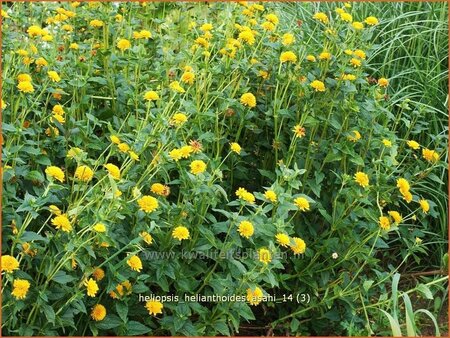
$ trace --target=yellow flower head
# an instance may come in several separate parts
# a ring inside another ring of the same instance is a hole
[[[19,83],[22,82],[32,82],[32,77],[28,74],[24,73],[17,75],[17,80]]]
[[[107,170],[110,176],[117,180],[120,180],[121,173],[119,168],[115,165],[111,163],[109,163],[105,165],[105,167]]]
[[[385,147],[390,148],[392,147],[392,142],[390,140],[384,139],[383,138],[382,142]]]
[[[290,51],[285,52],[281,53],[280,58],[280,62],[282,63],[286,62],[290,62],[294,63],[297,61],[297,57],[294,52]]]
[[[119,143],[118,146],[119,151],[124,152],[122,153],[126,153],[130,150],[130,146],[127,143],[123,142],[121,143]]]
[[[30,285],[29,281],[21,279],[15,279],[13,282],[13,290],[10,295],[14,296],[17,300],[24,299],[25,299],[26,296],[30,287]]]
[[[248,221],[241,221],[238,226],[238,231],[241,236],[247,238],[247,239],[251,237],[254,233],[254,228],[252,223]]]
[[[326,14],[322,12],[319,12],[313,15],[313,19],[317,20],[325,24],[326,24],[330,21],[329,20]]]
[[[2,255],[1,258],[1,272],[6,271],[7,273],[11,273],[15,270],[19,269],[19,263],[15,257],[8,255]]]
[[[55,205],[50,205],[49,208],[50,212],[55,215],[61,215],[62,213],[60,209]]]
[[[348,13],[344,12],[340,14],[341,21],[342,19],[343,21],[351,23],[353,20],[352,15],[351,15]]]
[[[270,202],[275,203],[277,202],[277,193],[276,195],[275,191],[271,190],[267,190],[264,194],[265,198],[267,198]]]
[[[135,255],[132,255],[127,261],[128,266],[134,271],[140,272],[142,269],[143,268],[142,263],[139,257]]]
[[[49,176],[61,182],[64,182],[65,175],[63,171],[58,167],[54,166],[50,166],[45,169],[45,173]]]
[[[403,195],[410,190],[410,186],[409,182],[405,179],[404,178],[400,178],[398,179],[397,180],[397,186],[399,189],[399,190]]]
[[[290,245],[290,247],[294,253],[295,254],[302,254],[304,253],[306,249],[306,245],[303,239],[296,237],[294,237],[292,238],[293,244]]]
[[[139,234],[142,239],[143,239],[146,244],[151,245],[153,242],[153,238],[149,233],[144,231]]]
[[[151,316],[152,315],[162,314],[163,304],[159,301],[154,301],[150,300],[152,301],[147,301],[145,306]]]
[[[207,166],[206,163],[201,160],[194,160],[190,165],[191,170],[190,170],[192,174],[197,175],[203,173],[206,169]]]
[[[310,85],[315,91],[324,92],[325,90],[325,86],[323,82],[318,80],[315,80],[311,82]]]
[[[287,247],[290,243],[290,239],[289,236],[283,233],[278,233],[275,237],[278,244],[283,247]]]
[[[298,207],[300,211],[309,211],[310,209],[310,205],[307,199],[303,197],[296,197],[298,198],[294,199],[294,204]]]
[[[32,93],[34,92],[34,88],[31,82],[27,81],[23,81],[18,83],[17,87],[20,92],[28,93]]]
[[[236,142],[232,142],[230,145],[231,152],[232,151],[236,153],[239,154],[241,153],[241,146],[237,143]]]
[[[47,74],[49,77],[53,82],[57,82],[61,81],[61,79],[57,72],[55,71],[48,71]]]
[[[279,23],[279,19],[276,14],[271,13],[269,15],[268,13],[265,17],[266,20],[276,25]]]
[[[366,53],[362,50],[358,49],[354,51],[353,54],[355,56],[361,59],[366,59]]]
[[[381,78],[379,78],[377,83],[378,83],[379,86],[384,88],[388,86],[389,84],[389,83],[388,79],[387,79],[383,77]]]
[[[121,50],[122,52],[130,48],[131,46],[131,44],[129,40],[125,39],[120,39],[117,43],[117,48]]]
[[[183,152],[179,149],[173,149],[173,150],[169,152],[169,156],[174,160],[177,161],[181,159],[183,155]]]
[[[377,18],[373,16],[370,16],[365,19],[365,23],[371,26],[377,25],[379,22]]]
[[[181,86],[178,81],[174,81],[169,84],[170,89],[171,89],[179,93],[184,93],[185,91]]]
[[[159,100],[159,96],[157,92],[153,91],[147,91],[144,95],[144,99],[148,101],[152,101]]]
[[[295,38],[293,34],[289,33],[285,33],[282,37],[282,44],[286,46],[288,46],[294,43],[295,42]]]
[[[51,220],[52,225],[56,227],[56,229],[60,229],[65,232],[69,232],[72,230],[72,226],[69,220],[65,214],[64,214],[56,216],[52,221]]]
[[[271,262],[272,258],[271,252],[268,249],[262,248],[258,250],[258,257],[259,261],[266,265]]]
[[[189,231],[186,227],[182,226],[177,226],[172,232],[172,237],[180,241],[183,240],[189,239],[190,235]]]
[[[251,93],[248,92],[243,94],[240,99],[241,104],[245,105],[243,106],[249,106],[247,107],[252,108],[256,106],[256,100],[255,96]]]
[[[294,136],[300,138],[304,137],[306,135],[306,131],[304,127],[302,125],[298,124],[297,125],[296,124],[292,130],[294,132]]]
[[[192,85],[194,83],[195,79],[195,74],[192,72],[184,72],[181,77],[181,81],[184,83]]]
[[[240,40],[244,41],[245,42],[249,45],[253,45],[255,42],[255,37],[254,33],[250,30],[244,30],[240,32],[238,36]]]
[[[93,230],[99,233],[103,233],[106,232],[106,226],[102,223],[97,223],[93,226]]]
[[[351,134],[347,137],[349,141],[356,142],[361,139],[361,135],[358,130],[354,130],[352,131],[353,135]]]
[[[137,201],[139,206],[140,206],[140,210],[142,210],[147,213],[148,213],[152,212],[158,208],[159,204],[158,200],[155,198],[151,196],[143,196]]]
[[[269,21],[266,21],[262,23],[261,26],[264,30],[269,31],[274,31],[276,27],[276,25]]]
[[[403,219],[400,213],[396,211],[388,211],[388,215],[391,216],[395,223],[399,224],[401,223]]]
[[[104,23],[103,22],[103,21],[95,19],[95,20],[90,21],[90,26],[96,28],[102,27]]]
[[[360,186],[364,188],[368,186],[369,184],[369,179],[368,175],[362,172],[357,172],[356,174],[355,172],[354,178],[355,182],[357,182]]]
[[[94,173],[92,169],[87,166],[83,165],[82,165],[78,167],[77,168],[74,175],[76,179],[86,182],[88,182],[92,180]]]
[[[248,289],[247,290],[247,300],[250,304],[251,305],[255,306],[259,304],[262,300],[263,298],[263,294],[262,290],[258,287],[257,286],[254,290]]]
[[[355,20],[352,24],[353,28],[356,30],[360,30],[364,29],[364,27],[363,23],[356,21]]]
[[[319,60],[331,60],[332,55],[330,54],[332,53],[326,52],[321,52],[319,55]]]
[[[97,268],[93,271],[92,275],[96,281],[100,281],[105,277],[105,273],[103,269],[101,268]]]
[[[423,199],[419,200],[419,203],[422,210],[426,215],[430,209],[430,207],[428,201],[426,199]]]
[[[407,143],[408,147],[413,148],[411,149],[418,150],[420,148],[420,144],[417,142],[413,140],[411,140],[407,141]]]
[[[362,64],[361,60],[354,58],[353,57],[350,61],[350,64],[354,67],[356,68],[361,66]]]
[[[425,148],[423,149],[422,150],[422,154],[423,158],[427,160],[429,162],[434,162],[438,161],[439,157],[439,155],[436,151],[428,149],[429,148]]]
[[[90,278],[84,282],[85,288],[86,286],[87,295],[90,297],[95,297],[97,293],[99,290],[99,288],[96,281],[94,279]]]
[[[92,308],[91,315],[92,319],[96,321],[100,321],[104,319],[106,315],[106,309],[103,305],[99,304],[97,304]]]
[[[175,113],[172,118],[170,122],[171,124],[176,126],[180,126],[187,122],[188,118],[184,113]]]
[[[390,222],[389,218],[385,216],[381,216],[380,218],[379,216],[379,226],[384,230],[389,230],[391,225]]]

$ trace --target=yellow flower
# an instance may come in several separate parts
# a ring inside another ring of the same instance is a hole
[[[353,28],[356,30],[360,30],[364,29],[364,27],[363,23],[356,21],[352,23]]]
[[[292,239],[294,243],[295,244],[291,244],[290,247],[294,253],[295,254],[302,254],[304,253],[306,249],[306,245],[303,239],[297,237],[293,237]]]
[[[241,146],[237,143],[236,142],[232,142],[230,145],[230,147],[231,151],[236,152],[234,153],[240,154],[241,150]]]
[[[1,272],[6,271],[7,273],[11,273],[15,270],[19,269],[19,263],[15,257],[8,255],[2,255],[1,258]]]
[[[192,146],[188,145],[184,145],[186,146],[183,146],[179,149],[181,153],[182,158],[189,158],[189,157],[193,151],[193,150]]]
[[[293,44],[295,42],[295,38],[293,34],[289,33],[285,33],[282,37],[282,44],[286,46]]]
[[[159,301],[147,301],[145,306],[151,316],[152,315],[162,314],[163,304]]]
[[[117,48],[119,48],[122,52],[130,48],[131,46],[131,44],[129,40],[125,39],[120,39],[117,43]]]
[[[306,198],[302,197],[297,197],[294,201],[295,205],[301,210],[299,211],[306,211],[310,210],[310,206],[308,201]]]
[[[65,113],[65,112],[62,106],[58,104],[59,105],[55,105],[52,109],[52,113],[58,115],[64,115]]]
[[[204,172],[205,171],[207,166],[206,163],[201,160],[194,160],[190,165],[191,170],[190,170],[192,174],[197,175]]]
[[[369,184],[369,179],[368,175],[362,172],[357,172],[354,176],[355,183],[356,181],[360,186],[364,188],[368,186]]]
[[[32,77],[28,74],[24,73],[17,75],[17,81],[20,82],[32,82]]]
[[[403,193],[402,192],[403,197],[407,203],[410,203],[412,201],[413,197],[411,193],[409,192],[411,191],[407,191]]]
[[[297,57],[294,52],[290,51],[285,52],[281,53],[280,58],[280,62],[282,63],[287,62],[291,62],[295,63],[297,61]]]
[[[306,58],[307,61],[314,62],[316,61],[316,59],[313,55],[309,54],[311,55],[307,55]]]
[[[2,8],[1,12],[1,16],[4,18],[9,18],[9,17],[8,13],[4,10]]]
[[[353,135],[350,135],[346,138],[349,138],[347,139],[353,142],[356,142],[361,139],[361,135],[358,130],[354,130],[352,131]]]
[[[419,149],[420,148],[420,144],[417,142],[413,140],[409,140],[408,142],[407,140],[407,145],[411,148],[415,150]]]
[[[143,196],[137,201],[139,206],[140,206],[140,210],[142,210],[147,213],[148,213],[152,212],[158,208],[159,204],[158,200],[155,198],[151,196]]]
[[[342,76],[342,80],[345,80],[352,81],[356,80],[356,76],[352,74],[343,74]]]
[[[400,224],[402,221],[402,217],[400,213],[396,211],[388,211],[388,215],[392,217],[395,223]]]
[[[279,19],[278,18],[275,14],[271,13],[269,15],[268,13],[265,17],[266,20],[276,25],[279,23]]]
[[[192,72],[184,72],[181,77],[181,81],[188,84],[192,85],[194,82],[195,78],[195,74]]]
[[[343,21],[351,23],[353,20],[352,15],[351,15],[348,13],[345,12],[340,14],[340,17]]]
[[[362,50],[358,49],[354,51],[353,54],[354,55],[360,58],[361,59],[366,59],[366,53]]]
[[[313,19],[315,19],[325,24],[326,24],[330,21],[329,20],[326,14],[322,12],[319,12],[313,15]]]
[[[110,176],[117,180],[120,180],[121,173],[119,168],[116,165],[109,163],[105,165],[105,167],[107,170]]]
[[[95,20],[90,21],[90,26],[93,27],[97,28],[102,27],[104,23],[103,22],[103,21],[95,19]]]
[[[410,190],[410,186],[409,182],[405,179],[404,178],[401,178],[397,179],[397,186],[402,194],[404,194]]]
[[[103,233],[106,232],[106,226],[102,223],[97,223],[93,226],[93,230],[99,233]]]
[[[94,298],[99,290],[99,288],[96,281],[94,279],[90,278],[84,282],[84,284],[86,287],[87,291],[87,295]]]
[[[362,62],[361,64],[361,60],[354,58],[353,57],[350,61],[350,64],[354,67],[356,68],[361,66]]]
[[[79,45],[76,43],[72,43],[69,45],[69,49],[77,50],[79,49]]]
[[[258,257],[259,261],[266,265],[271,262],[272,258],[271,252],[268,249],[262,248],[258,250]]]
[[[254,233],[254,228],[252,223],[248,221],[243,221],[239,223],[238,227],[238,231],[241,236],[247,238],[247,239],[251,237]]]
[[[255,37],[254,33],[250,30],[244,30],[240,32],[238,36],[239,38],[240,39],[244,41],[249,45],[253,45],[255,42]]]
[[[189,231],[186,227],[182,226],[177,226],[172,232],[172,237],[179,240],[179,241],[189,239],[190,235]]]
[[[152,101],[159,100],[159,96],[157,92],[153,91],[147,91],[144,95],[144,99],[148,101]]]
[[[17,300],[24,299],[26,296],[30,287],[30,285],[29,281],[21,279],[17,279],[13,281],[13,290],[10,294],[15,297]]]
[[[50,212],[55,215],[61,215],[62,213],[60,209],[55,205],[50,205],[49,208]]]
[[[179,149],[173,149],[173,150],[169,152],[169,156],[174,160],[177,161],[182,158],[183,154],[181,150]]]
[[[56,229],[60,229],[65,232],[69,232],[72,230],[72,226],[69,220],[65,214],[63,214],[55,217],[52,221],[52,225],[56,227]]]
[[[151,187],[151,192],[152,192],[158,195],[163,196],[165,192],[166,188],[163,184],[159,183],[153,183]]]
[[[170,122],[172,124],[177,126],[181,126],[182,125],[186,122],[187,122],[188,118],[184,113],[175,113],[172,118]]]
[[[100,281],[105,277],[105,273],[103,269],[101,268],[96,268],[93,272],[92,274],[94,278],[96,281]]]
[[[140,37],[144,39],[148,39],[152,37],[152,35],[150,31],[146,30],[141,30],[139,34],[140,34]]]
[[[304,137],[306,134],[305,128],[299,124],[296,124],[292,130],[294,132],[294,136],[300,138]]]
[[[263,298],[263,294],[262,290],[258,287],[257,286],[254,290],[248,289],[247,290],[247,300],[251,305],[255,306],[259,304],[262,300]]]
[[[310,85],[315,91],[319,91],[321,92],[325,91],[325,86],[323,82],[318,80],[315,80],[311,82]]]
[[[262,70],[260,70],[258,74],[258,76],[262,77],[263,79],[267,79],[269,75],[270,74],[266,71]]]
[[[130,146],[127,143],[123,142],[119,144],[118,143],[118,147],[119,151],[126,153],[127,152],[130,150]]]
[[[62,124],[65,123],[65,120],[63,116],[61,115],[54,114],[52,117],[52,120],[55,120]]]
[[[134,271],[140,272],[142,269],[143,268],[142,263],[139,257],[135,255],[132,255],[127,261],[128,266]]]
[[[54,166],[50,166],[45,169],[45,173],[49,176],[61,182],[65,182],[64,181],[65,176],[63,171],[58,167]]]
[[[279,233],[275,236],[277,243],[278,243],[283,247],[287,247],[290,243],[290,241],[289,236],[283,233]]]
[[[147,232],[144,231],[139,234],[140,236],[144,241],[146,243],[149,245],[151,245],[153,241],[153,239],[151,235]]]
[[[31,82],[27,81],[23,81],[18,83],[17,87],[20,92],[29,93],[30,93],[34,92],[34,88]]]
[[[133,151],[129,151],[129,154],[130,158],[134,160],[135,161],[139,161],[139,156]]]
[[[420,207],[421,207],[423,212],[426,214],[427,214],[430,208],[428,201],[426,199],[423,199],[419,200]]]
[[[274,31],[276,27],[272,22],[266,21],[262,23],[261,26],[264,30],[269,31]]]
[[[319,55],[319,60],[330,60],[332,56],[331,53],[327,52],[321,52]]]
[[[265,198],[266,198],[273,203],[276,203],[277,201],[277,194],[272,190],[267,190],[264,194]]]
[[[383,138],[382,142],[385,147],[390,148],[392,147],[392,142],[390,140],[384,139]]]
[[[104,319],[106,315],[106,309],[103,305],[99,304],[97,304],[92,308],[91,315],[92,319],[96,321],[100,321]]]
[[[171,89],[179,93],[184,93],[185,91],[181,86],[178,81],[174,81],[169,84],[170,89]]]
[[[373,16],[370,16],[365,19],[365,23],[371,26],[376,25],[379,23],[379,22],[377,18]]]
[[[381,216],[380,218],[379,216],[379,226],[384,230],[389,230],[391,225],[390,222],[389,218],[385,216]]]
[[[389,81],[385,78],[383,77],[377,80],[379,81],[377,82],[379,86],[384,88],[388,86],[389,85]]]
[[[94,173],[92,169],[87,166],[83,165],[82,165],[78,167],[77,168],[74,175],[76,179],[78,179],[85,182],[90,182],[88,181],[92,180]]]
[[[49,77],[53,82],[57,82],[61,81],[61,79],[57,72],[55,71],[48,71],[47,74]]]
[[[428,149],[429,148],[426,148],[422,149],[422,154],[423,158],[427,160],[429,162],[435,162],[439,159],[439,155],[436,151]]]
[[[256,105],[256,100],[255,96],[251,93],[247,92],[242,95],[240,99],[241,104],[242,104],[251,108],[255,107]]]

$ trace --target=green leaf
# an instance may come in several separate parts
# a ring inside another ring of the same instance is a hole
[[[388,319],[391,327],[392,335],[395,337],[401,337],[402,335],[401,331],[400,326],[397,320],[393,318],[390,314],[385,311],[380,309],[380,310]]]
[[[120,302],[116,302],[115,307],[118,314],[121,319],[125,322],[127,322],[128,308],[128,306],[122,302],[118,301]]]
[[[32,241],[42,241],[46,242],[50,241],[46,238],[34,232],[29,231],[25,231],[22,236],[21,239],[21,241],[27,242]]]
[[[74,277],[67,274],[66,272],[62,271],[58,271],[53,278],[54,281],[60,284],[62,284],[64,285],[72,281],[78,279]]]
[[[117,316],[113,314],[108,314],[104,319],[96,324],[97,328],[106,330],[109,329],[117,327],[123,324],[123,321]]]
[[[54,310],[50,305],[46,304],[43,304],[42,303],[41,308],[44,313],[46,317],[46,318],[50,323],[55,324],[55,314]]]
[[[430,289],[424,284],[420,284],[417,286],[417,290],[425,296],[425,298],[430,299],[430,300],[434,298],[432,293]]]
[[[128,335],[133,336],[139,335],[143,335],[151,331],[152,330],[148,327],[136,321],[129,321],[127,327],[127,331]]]

